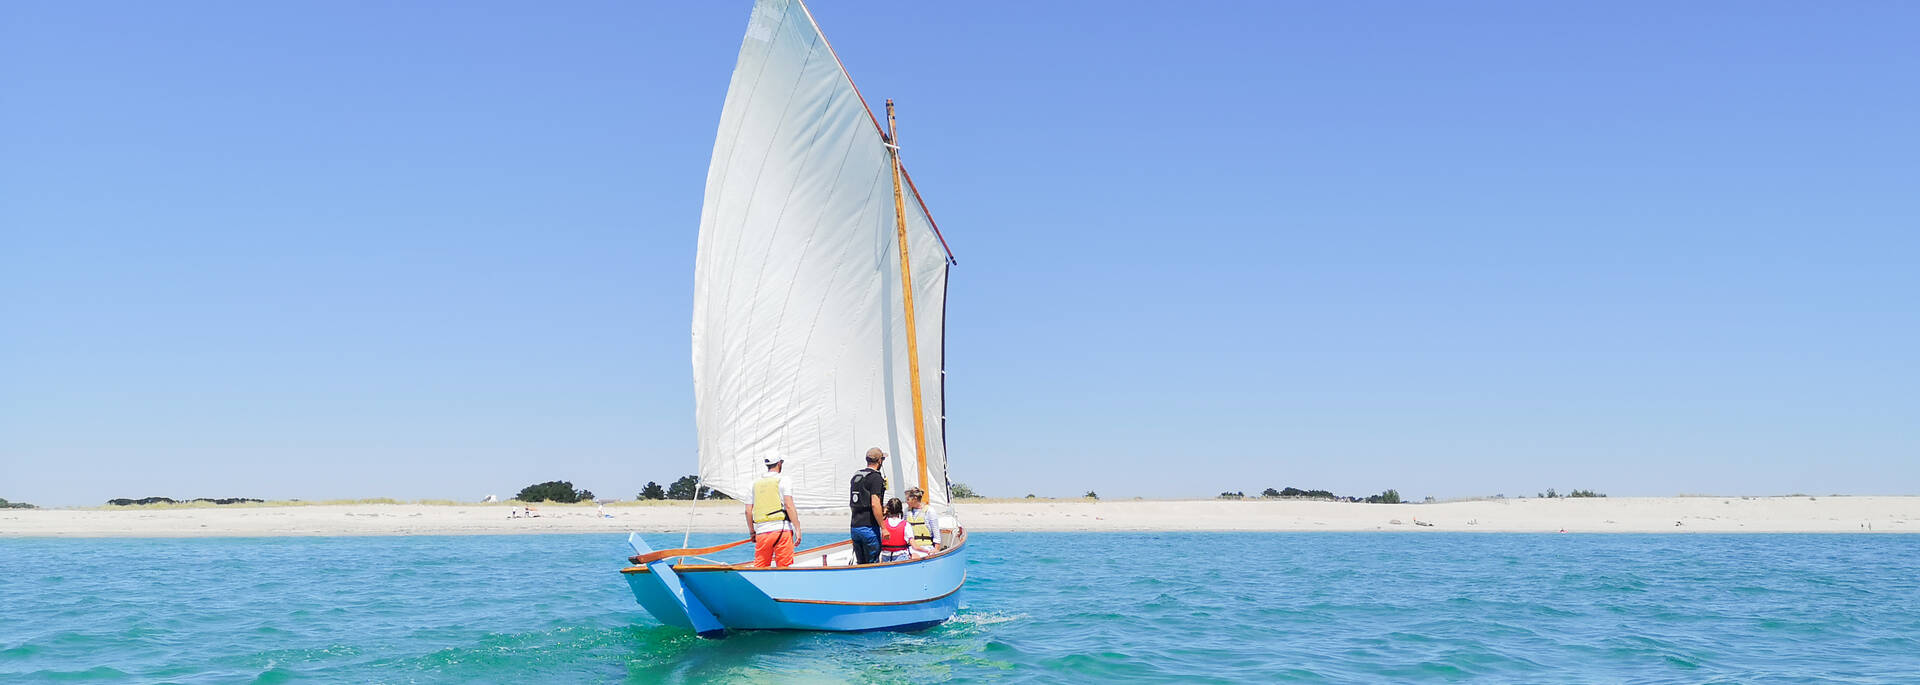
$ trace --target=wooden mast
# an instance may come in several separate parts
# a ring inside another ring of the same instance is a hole
[[[906,226],[898,143],[893,101],[889,98],[886,102],[887,122],[887,136],[891,159],[892,179],[903,293],[916,453],[920,488],[931,498],[926,451],[926,445],[917,341],[917,331]]]

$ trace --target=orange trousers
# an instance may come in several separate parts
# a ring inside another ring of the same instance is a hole
[[[770,566],[787,567],[792,565],[796,540],[794,534],[790,529],[776,532],[762,533],[755,535],[755,567],[766,567]]]

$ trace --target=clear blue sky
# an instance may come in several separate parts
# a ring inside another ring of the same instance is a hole
[[[1897,2],[1481,3],[1329,2],[817,3],[813,8],[868,96],[898,100],[908,161],[957,255],[948,310],[952,476],[990,495],[1202,496],[1285,485],[1446,497],[1587,487],[1614,494],[1920,493],[1920,124],[1920,6]],[[0,497],[61,506],[121,496],[476,497],[556,478],[617,497],[694,470],[688,337],[692,264],[707,157],[750,2],[731,2],[400,5],[375,2],[13,3],[0,10]]]

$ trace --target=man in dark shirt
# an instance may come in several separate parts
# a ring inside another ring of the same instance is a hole
[[[886,492],[886,480],[879,470],[887,455],[877,447],[869,449],[866,455],[866,467],[856,472],[850,482],[849,506],[852,512],[850,534],[857,564],[867,564],[877,562],[880,552],[879,523],[882,517],[882,499]]]

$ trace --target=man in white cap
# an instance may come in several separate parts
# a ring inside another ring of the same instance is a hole
[[[800,540],[801,532],[789,484],[782,474],[783,457],[769,456],[763,460],[768,474],[753,483],[751,498],[745,508],[750,534],[755,542],[755,567],[791,567],[795,547]]]

